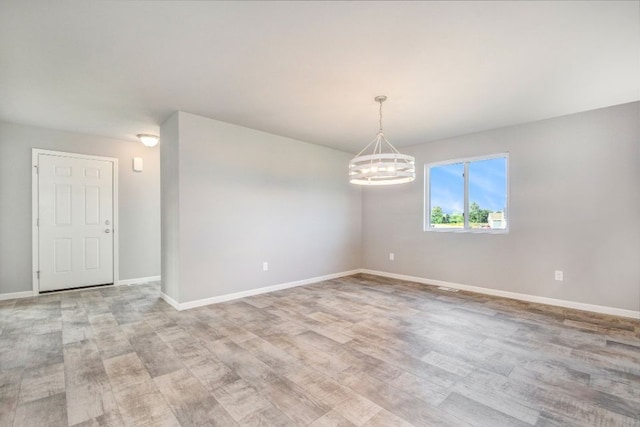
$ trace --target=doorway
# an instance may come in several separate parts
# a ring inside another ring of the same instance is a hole
[[[33,149],[33,183],[32,187],[33,207],[33,285],[34,295],[42,292],[117,283],[117,184],[118,164],[115,158]]]

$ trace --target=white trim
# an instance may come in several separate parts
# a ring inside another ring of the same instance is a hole
[[[32,152],[39,154],[49,155],[54,156],[74,158],[82,159],[97,160],[116,162],[118,161],[118,158],[113,157],[99,156],[80,153],[76,153],[57,151],[47,150],[43,149],[33,148]]]
[[[38,295],[39,291],[39,280],[37,271],[39,270],[39,236],[37,222],[39,207],[39,188],[38,184],[39,180],[39,166],[38,157],[41,150],[36,149],[32,149],[32,229],[32,295]]]
[[[161,299],[162,299],[175,309],[177,310],[181,310],[177,301],[167,295],[163,292],[160,292],[160,295]]]
[[[119,203],[118,205],[119,195],[118,189],[119,187],[119,170],[118,159],[105,157],[104,159],[110,159],[113,163],[113,191],[112,195],[113,203],[112,207],[113,209],[113,253],[113,275],[114,285],[119,285],[119,232],[120,234],[119,225]]]
[[[118,280],[117,286],[125,286],[142,284],[146,284],[150,282],[160,281],[161,280],[161,276],[150,276],[148,277],[144,277],[129,279],[122,280]]]
[[[4,293],[0,293],[0,301],[3,300],[15,299],[22,298],[33,297],[34,295],[33,291],[22,291],[24,292]]]
[[[444,281],[428,279],[419,277],[366,269],[361,269],[362,273],[398,279],[433,286],[442,286],[472,292],[524,301],[568,308],[636,319],[640,319],[640,311],[631,310],[590,304],[519,293],[467,285]]]
[[[463,230],[468,230],[471,228],[469,225],[470,208],[469,197],[469,162],[468,160],[463,163],[463,224]],[[430,226],[431,200],[431,196],[429,192],[429,201],[430,205],[428,215],[425,215]],[[430,167],[427,169],[430,171]]]
[[[290,282],[255,289],[197,300],[183,303],[178,303],[170,297],[162,293],[161,296],[164,300],[179,311],[228,301],[247,297],[296,287],[352,275],[362,272],[358,269],[348,271],[321,276]]]
[[[39,154],[47,155],[83,159],[109,161],[113,166],[112,176],[113,184],[113,190],[112,194],[113,202],[112,206],[113,210],[113,277],[114,285],[119,285],[119,233],[118,202],[119,198],[118,193],[118,158],[75,153],[63,152],[32,148],[32,287],[34,296],[39,295],[39,280],[37,272],[39,269],[39,240],[37,223],[39,207],[39,191],[38,187],[39,159]]]

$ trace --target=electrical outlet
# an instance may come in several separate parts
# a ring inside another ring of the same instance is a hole
[[[395,254],[391,252],[390,254],[389,252],[389,259],[390,261],[394,261],[395,259]]]
[[[563,281],[563,271],[557,270],[555,272],[555,280],[558,281]]]
[[[269,263],[267,262],[263,262],[263,271],[265,271],[265,272],[269,270]]]

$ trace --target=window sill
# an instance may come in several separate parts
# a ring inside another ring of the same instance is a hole
[[[461,233],[484,234],[509,234],[509,229],[475,229],[453,228],[427,228],[422,231],[428,232],[445,233]]]

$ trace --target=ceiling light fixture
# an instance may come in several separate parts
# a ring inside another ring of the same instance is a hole
[[[159,136],[150,134],[138,134],[137,136],[141,143],[142,142],[145,146],[149,147],[153,147],[158,144],[159,140]]]
[[[379,114],[379,121],[380,127],[375,139],[371,142],[349,162],[349,178],[351,183],[361,185],[391,185],[412,182],[415,178],[415,160],[413,156],[402,154],[384,137],[382,122],[382,103],[388,98],[385,96],[376,96],[375,101],[380,103]]]

